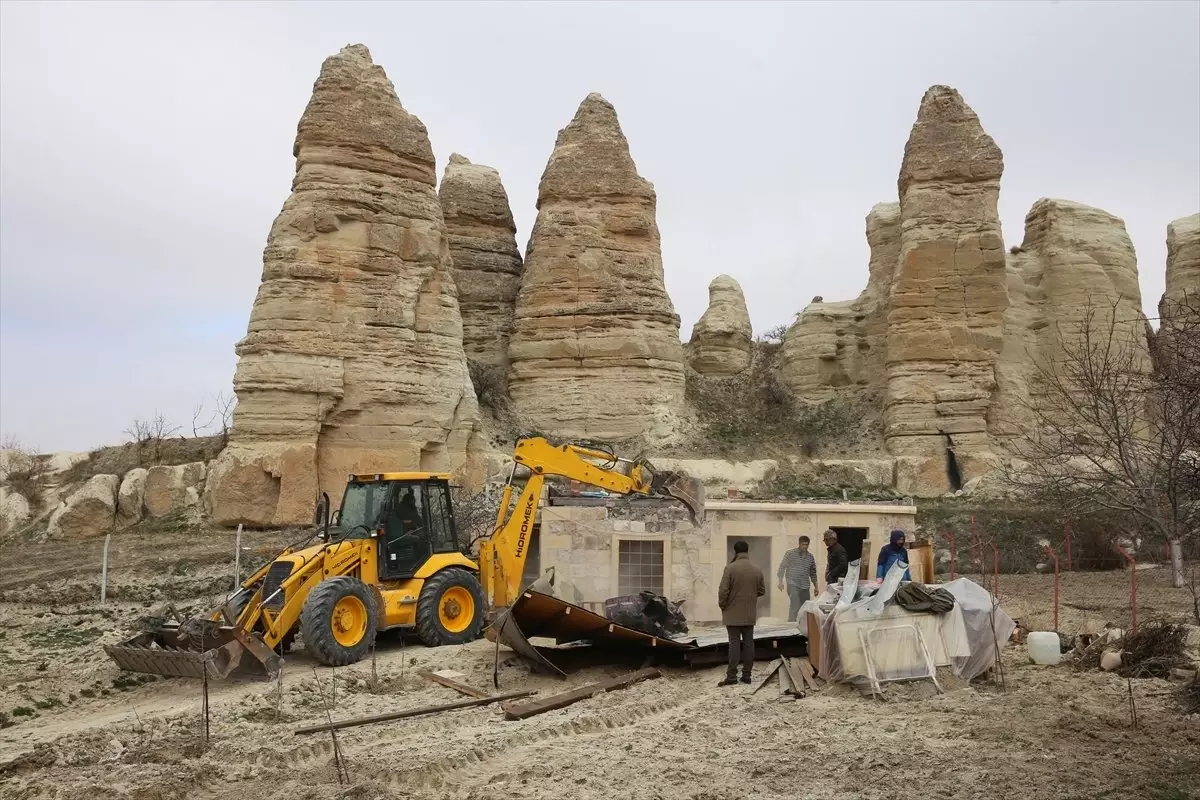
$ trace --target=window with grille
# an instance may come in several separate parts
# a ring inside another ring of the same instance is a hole
[[[618,540],[618,595],[633,595],[644,590],[648,590],[664,595],[664,541]]]

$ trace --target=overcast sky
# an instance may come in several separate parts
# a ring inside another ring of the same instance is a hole
[[[1124,218],[1138,253],[1144,306],[1151,313],[1162,290],[1167,222],[1200,210],[1200,3],[1184,2],[589,3],[80,3],[10,2],[0,4],[0,430],[46,452],[117,443],[132,420],[160,412],[189,428],[193,405],[231,386],[235,355],[257,289],[266,234],[291,187],[293,137],[323,59],[349,43],[364,42],[392,80],[405,107],[427,124],[440,173],[452,151],[500,169],[525,246],[534,220],[537,184],[557,134],[589,91],[599,91],[616,106],[640,172],[656,186],[667,285],[687,336],[707,302],[707,283],[724,272],[742,282],[756,332],[787,322],[813,297],[852,299],[867,280],[864,216],[876,202],[894,200],[903,147],[925,88],[941,82],[958,88],[1005,153],[1000,208],[1007,246],[1020,241],[1024,214],[1039,196],[1060,197],[1095,205]]]

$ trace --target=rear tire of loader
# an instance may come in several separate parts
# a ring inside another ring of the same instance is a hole
[[[334,577],[321,582],[310,592],[301,612],[300,629],[307,650],[320,663],[330,666],[345,666],[362,660],[368,653],[376,637],[379,612],[373,594],[361,580],[349,577]]]
[[[416,628],[419,637],[425,645],[431,647],[467,643],[478,638],[483,627],[485,602],[481,585],[478,579],[473,573],[457,568],[447,568],[427,579],[419,595],[416,617]]]

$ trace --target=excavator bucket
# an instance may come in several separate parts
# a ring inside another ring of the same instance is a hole
[[[652,487],[655,493],[673,498],[684,504],[688,511],[692,524],[697,527],[701,526],[704,522],[705,516],[704,488],[701,481],[682,472],[670,471],[656,474],[652,483]]]
[[[246,632],[241,627],[200,619],[174,621],[159,617],[144,617],[140,622],[141,632],[116,645],[105,645],[104,650],[117,665],[125,670],[176,677],[203,677],[206,670],[210,677],[223,679],[235,672],[269,678],[277,675],[283,660],[255,634]]]

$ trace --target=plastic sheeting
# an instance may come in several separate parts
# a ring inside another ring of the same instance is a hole
[[[911,613],[890,601],[900,581],[890,581],[892,571],[901,576],[905,567],[898,564],[893,566],[879,591],[870,596],[845,604],[839,588],[827,589],[819,597],[804,604],[801,609],[801,619],[811,614],[819,629],[821,638],[816,668],[826,680],[859,683],[869,680],[863,644],[869,645],[876,672],[883,680],[926,676],[928,669],[915,631],[919,630],[935,666],[949,666],[956,675],[970,681],[989,669],[995,661],[996,647],[1004,648],[1015,627],[1015,622],[997,605],[993,611],[993,596],[981,586],[963,577],[947,584],[929,584],[948,590],[955,598],[955,608],[947,614]]]

